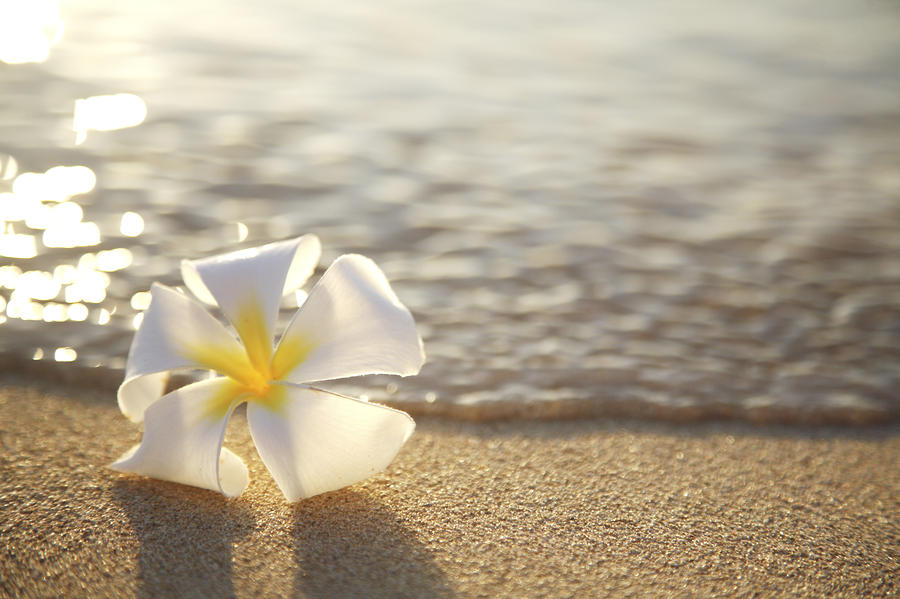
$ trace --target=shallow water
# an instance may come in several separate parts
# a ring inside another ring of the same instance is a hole
[[[58,39],[44,62],[0,65],[0,256],[0,343],[5,368],[87,375],[82,366],[117,376],[151,281],[179,284],[177,261],[314,231],[323,239],[326,263],[343,252],[362,252],[379,262],[420,323],[430,360],[417,378],[342,383],[338,389],[423,411],[468,418],[620,415],[674,418],[734,417],[770,421],[875,422],[900,416],[900,10],[893,2],[631,2],[388,3],[182,0],[161,10],[157,4],[89,0],[62,3],[59,24],[46,19],[39,34]],[[72,131],[76,99],[128,92],[78,126],[125,129]]]

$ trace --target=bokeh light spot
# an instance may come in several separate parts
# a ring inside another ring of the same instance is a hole
[[[97,257],[96,268],[101,271],[110,272],[121,270],[130,266],[133,260],[133,256],[131,251],[125,248],[116,248],[118,249],[108,250],[98,252]]]
[[[60,18],[58,0],[0,0],[0,62],[15,64],[42,62],[48,58],[51,47],[60,40],[63,32],[63,23]]]
[[[71,362],[76,360],[77,356],[77,351],[70,347],[60,347],[55,350],[54,355],[54,359],[59,362]]]
[[[68,306],[68,316],[69,320],[81,322],[86,320],[88,316],[89,311],[87,307],[83,304],[79,303],[75,303]]]
[[[120,230],[123,235],[129,237],[135,237],[140,235],[144,229],[144,221],[140,214],[129,211],[122,214],[120,225]]]
[[[151,299],[151,294],[145,291],[141,291],[134,294],[130,301],[131,307],[136,310],[145,310],[149,307]]]
[[[137,126],[143,122],[147,114],[147,108],[145,103],[139,96],[128,93],[94,96],[76,100],[75,104],[73,122],[73,130],[76,134],[76,145],[84,142],[89,130],[108,131]]]

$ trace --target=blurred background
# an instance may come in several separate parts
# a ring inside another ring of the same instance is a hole
[[[412,379],[373,378],[338,388],[412,410],[469,418],[617,415],[682,419],[722,417],[791,422],[879,422],[900,416],[900,5],[889,0],[759,1],[510,2],[231,0],[0,0],[0,369],[58,372],[77,379],[104,372],[117,381],[152,280],[179,285],[178,261],[313,232],[324,244],[323,268],[340,253],[363,252],[378,261],[420,323],[430,362]],[[298,299],[289,297],[282,317],[288,318]]]

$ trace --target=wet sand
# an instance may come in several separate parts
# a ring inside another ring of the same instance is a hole
[[[247,460],[253,480],[242,498],[230,501],[208,491],[113,473],[104,466],[139,438],[139,432],[118,413],[112,395],[43,385],[6,378],[0,384],[0,596],[387,597],[719,596],[897,596],[900,550],[900,428],[781,428],[717,423],[682,425],[620,421],[464,423],[425,419],[389,470],[363,483],[293,505],[285,503],[253,451],[243,415],[238,414],[229,429],[227,444]]]

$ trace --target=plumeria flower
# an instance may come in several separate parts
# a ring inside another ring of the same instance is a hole
[[[415,375],[425,361],[422,343],[409,310],[401,304],[379,267],[361,255],[341,255],[326,271],[288,325],[276,346],[273,342],[280,299],[300,287],[312,273],[322,252],[317,237],[308,236],[181,264],[184,284],[199,300],[162,284],[151,286],[151,302],[133,339],[118,400],[121,411],[133,421],[145,423],[142,441],[111,465],[114,469],[214,490],[232,498],[241,494],[249,481],[247,469],[239,457],[222,446],[227,422],[235,407],[246,402],[250,432],[260,457],[287,499],[293,501],[353,484],[387,467],[414,430],[414,420],[404,412],[318,389],[313,382],[377,373]],[[172,369],[207,369],[219,374],[163,395],[164,385]],[[218,306],[234,332],[206,311],[201,302]]]

